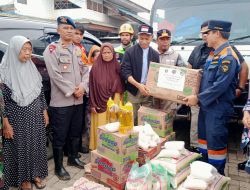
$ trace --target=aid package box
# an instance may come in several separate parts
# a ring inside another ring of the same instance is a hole
[[[135,160],[138,156],[138,132],[132,130],[127,133],[129,134],[122,134],[118,132],[114,132],[112,133],[108,131],[102,126],[98,127],[98,132],[97,140],[98,138],[97,145],[97,152],[102,155],[115,161],[121,163],[121,164],[131,160]]]
[[[151,96],[161,99],[170,100],[179,103],[184,104],[186,103],[182,100],[186,97],[190,95],[194,95],[198,94],[200,86],[201,76],[201,70],[189,69],[184,67],[180,67],[150,62],[146,85],[150,92]]]
[[[166,137],[166,135],[171,133],[172,131],[173,133],[173,128],[174,112],[173,110],[163,111],[165,112],[156,109],[148,108],[150,107],[141,106],[139,110],[138,111],[138,125],[144,125],[144,122],[146,122],[151,125],[151,126],[156,133],[161,137]]]
[[[126,183],[128,175],[133,164],[133,161],[129,161],[125,162],[122,164],[106,157],[100,154],[95,150],[91,152],[91,175],[95,178],[110,186],[112,189],[123,190]]]

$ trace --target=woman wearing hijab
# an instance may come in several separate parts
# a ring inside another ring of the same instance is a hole
[[[120,66],[116,58],[115,53],[113,46],[109,43],[105,43],[101,46],[100,53],[97,59],[95,63],[94,63],[90,72],[90,81],[89,79],[90,87],[90,100],[91,116],[90,139],[90,149],[95,150],[97,146],[97,129],[98,127],[106,124],[106,117],[107,101],[111,96],[117,104],[121,97],[121,93],[123,93],[123,87],[122,82],[120,76]]]
[[[10,186],[18,186],[18,189],[28,190],[32,189],[32,183],[35,183],[36,188],[41,189],[45,187],[45,183],[43,180],[48,174],[46,148],[46,129],[45,127],[48,123],[47,107],[42,87],[42,79],[34,64],[31,60],[32,48],[31,42],[26,38],[22,36],[14,36],[11,40],[8,48],[2,60],[0,67],[0,78],[3,83],[3,96],[5,105],[3,113],[3,129],[4,143],[3,147],[4,159],[4,189],[9,189]]]

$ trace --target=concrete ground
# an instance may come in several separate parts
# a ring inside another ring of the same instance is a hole
[[[67,166],[67,157],[64,157],[64,166],[65,168],[69,173],[71,177],[71,180],[67,181],[62,181],[58,179],[58,178],[54,173],[54,163],[53,159],[48,160],[48,170],[49,174],[47,178],[45,179],[47,184],[45,189],[43,190],[61,190],[62,188],[71,187],[74,183],[77,180],[85,175],[85,171],[71,166]],[[90,154],[80,154],[82,155],[80,159],[82,161],[86,163],[89,163],[90,161]],[[17,190],[17,188],[10,188],[10,190]],[[36,189],[34,185],[33,188],[34,190]]]

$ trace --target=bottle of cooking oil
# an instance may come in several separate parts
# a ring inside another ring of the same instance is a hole
[[[107,112],[106,117],[107,123],[110,123],[118,121],[118,105],[115,104],[111,97],[110,97],[107,103]]]
[[[132,129],[133,129],[134,124],[133,120],[134,122],[133,115],[133,105],[129,102],[127,102],[124,106],[120,104],[119,119],[120,123],[119,132],[122,134],[126,134]]]

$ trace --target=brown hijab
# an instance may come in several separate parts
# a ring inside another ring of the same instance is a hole
[[[90,78],[89,82],[90,86],[90,104],[91,108],[93,107],[97,108],[98,106],[97,113],[101,113],[106,111],[107,103],[109,97],[114,97],[115,92],[122,93],[123,91],[123,87],[122,82],[120,76],[120,66],[116,58],[114,49],[111,43],[103,43],[100,50],[100,55],[97,59],[92,68],[90,74]],[[102,55],[104,47],[108,47],[112,52],[113,54],[113,58],[111,61],[107,62],[103,60]]]

